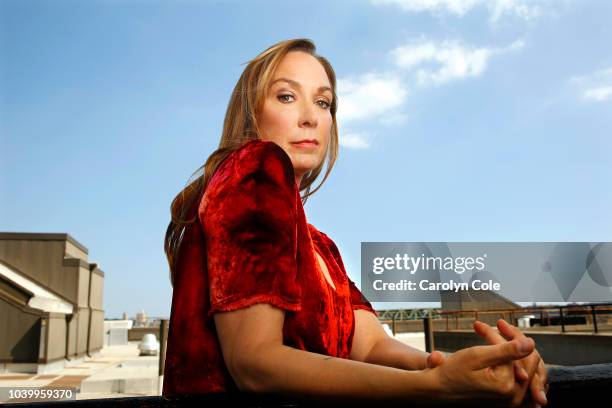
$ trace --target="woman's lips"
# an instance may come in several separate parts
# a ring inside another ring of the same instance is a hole
[[[319,144],[315,141],[302,141],[300,142],[293,142],[292,144],[297,147],[306,148],[313,148],[317,146]]]

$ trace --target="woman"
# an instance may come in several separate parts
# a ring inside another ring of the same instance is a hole
[[[321,183],[327,179],[338,153],[336,78],[328,60],[316,54],[314,44],[305,38],[277,43],[248,63],[233,92],[227,110],[220,147],[206,161],[203,174],[175,198],[165,243],[174,288],[166,359],[163,394],[248,391],[277,393],[321,399],[414,401],[488,399],[517,406],[530,390],[534,402],[547,403],[540,395],[546,385],[546,371],[531,339],[527,339],[519,330],[500,319],[499,328],[504,337],[485,324],[476,321],[474,329],[492,345],[463,349],[445,358],[440,352],[424,353],[387,336],[372,307],[348,277],[334,241],[307,222],[302,205],[320,186],[310,191],[326,160],[328,164]]]

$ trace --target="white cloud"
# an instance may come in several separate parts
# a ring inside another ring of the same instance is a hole
[[[349,131],[341,134],[339,138],[339,142],[341,146],[352,149],[366,149],[370,147],[369,136],[364,133],[357,133]]]
[[[587,89],[583,94],[583,98],[586,99],[593,100],[599,102],[606,101],[612,97],[612,86],[602,86],[602,87]]]
[[[488,0],[486,3],[490,13],[490,21],[495,22],[497,21],[506,14],[510,15],[514,15],[524,20],[531,20],[543,14],[543,8],[538,5],[528,4],[524,1],[510,0],[493,0],[495,1]]]
[[[498,48],[477,48],[465,45],[457,40],[447,40],[440,42],[430,41],[422,39],[396,48],[390,52],[396,65],[402,69],[415,70],[416,82],[419,86],[438,85],[451,81],[471,77],[476,77],[482,74],[486,69],[490,58],[496,55],[500,55],[524,47],[524,41],[518,40],[506,47]]]
[[[608,100],[612,100],[612,68],[598,70],[588,75],[572,77],[571,81],[577,85],[582,99],[589,101],[600,102],[604,102]]]
[[[505,47],[497,48],[475,47],[466,45],[457,40],[449,40],[438,42],[421,39],[414,42],[398,47],[390,52],[397,70],[384,73],[371,72],[356,76],[341,78],[337,80],[337,90],[339,101],[337,115],[341,146],[353,149],[365,149],[371,146],[369,133],[351,131],[356,125],[361,127],[365,124],[378,124],[388,126],[399,126],[407,120],[408,115],[402,110],[409,94],[409,88],[417,86],[441,85],[450,81],[479,76],[485,71],[491,58],[524,47],[524,42],[520,39]]]
[[[405,85],[399,78],[394,75],[385,75],[373,73],[367,73],[355,78],[347,78],[339,79],[337,85],[339,97],[338,120],[343,123],[383,116],[388,112],[399,106],[405,101],[408,91]]]
[[[477,4],[483,2],[480,0],[371,0],[371,4],[378,5],[393,4],[399,6],[402,10],[410,12],[440,12],[445,11],[460,16],[464,15]]]
[[[493,23],[497,21],[505,15],[511,15],[526,20],[534,19],[544,13],[545,9],[551,2],[550,0],[526,1],[528,0],[371,0],[371,3],[376,6],[389,4],[398,6],[405,11],[414,13],[427,12],[437,15],[441,15],[447,13],[462,17],[472,10],[478,7],[486,7],[489,12],[489,20]]]
[[[339,78],[337,82],[337,89],[339,100],[337,115],[338,126],[340,130],[340,144],[345,147],[355,149],[365,149],[370,147],[369,137],[367,133],[356,133],[348,130],[352,124],[366,120],[371,121],[375,120],[386,125],[401,124],[402,114],[397,111],[404,103],[408,94],[408,89],[400,77],[394,74],[382,74],[370,72],[356,77]]]

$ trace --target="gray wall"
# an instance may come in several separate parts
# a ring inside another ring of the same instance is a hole
[[[40,315],[37,311],[26,306],[21,306],[0,297],[0,334],[0,362],[5,363],[21,362],[34,363],[38,362],[40,339]]]
[[[27,277],[46,289],[73,304],[73,314],[67,323],[66,315],[37,311],[39,334],[29,333],[29,344],[34,344],[32,338],[43,339],[39,352],[28,357],[52,361],[66,356],[70,358],[80,357],[101,349],[103,345],[103,327],[104,313],[103,306],[104,272],[95,264],[88,263],[88,249],[67,234],[9,233],[0,233],[0,261],[19,273]],[[31,294],[26,293],[10,283],[0,279],[0,300],[5,300],[2,304],[2,313],[11,319],[2,319],[0,325],[10,325],[10,333],[25,333],[32,327],[32,323],[13,304],[26,304]],[[0,345],[4,344],[4,356],[11,343],[19,340],[11,337],[10,342],[4,338],[0,339]]]

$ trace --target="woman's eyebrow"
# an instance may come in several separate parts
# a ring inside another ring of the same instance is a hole
[[[283,77],[279,78],[278,78],[271,82],[270,87],[274,84],[279,81],[283,81],[288,83],[300,89],[302,88],[301,84],[297,81],[288,78]],[[329,91],[333,93],[331,88],[327,86],[320,86],[317,90],[320,92],[327,91],[325,90]]]

